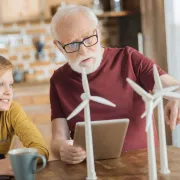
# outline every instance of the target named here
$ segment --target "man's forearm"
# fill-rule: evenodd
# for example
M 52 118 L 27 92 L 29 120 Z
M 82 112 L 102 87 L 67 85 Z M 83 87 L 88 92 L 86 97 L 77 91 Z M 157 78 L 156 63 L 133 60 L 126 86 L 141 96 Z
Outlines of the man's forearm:
M 176 85 L 180 85 L 180 82 L 173 77 L 167 74 L 163 74 L 165 75 L 161 75 L 160 77 L 163 87 L 173 86 Z
M 178 81 L 173 77 L 167 74 L 163 75 L 160 76 L 160 77 L 162 85 L 164 88 L 166 87 L 179 85 L 180 87 L 180 82 Z M 165 99 L 170 100 L 175 100 L 177 99 L 172 99 L 168 97 L 164 97 Z M 176 90 L 176 92 L 180 92 L 180 88 Z
M 55 139 L 53 140 L 52 140 L 51 144 L 51 148 L 54 155 L 58 158 L 60 157 L 60 149 L 62 145 L 62 144 L 67 143 L 65 142 L 69 139 Z
M 68 140 L 70 139 L 70 133 L 69 128 L 67 124 L 67 120 L 64 118 L 57 118 L 53 120 L 52 121 L 52 135 L 51 148 L 55 156 L 58 157 L 60 156 L 60 149 L 63 143 L 64 143 Z

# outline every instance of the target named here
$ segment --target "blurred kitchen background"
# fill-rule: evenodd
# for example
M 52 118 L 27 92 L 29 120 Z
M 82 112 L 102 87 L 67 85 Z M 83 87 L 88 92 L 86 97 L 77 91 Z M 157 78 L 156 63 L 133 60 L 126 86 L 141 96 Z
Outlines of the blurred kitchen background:
M 165 70 L 175 77 L 180 81 L 180 57 L 179 53 L 180 41 L 180 12 L 177 7 L 180 7 L 180 0 L 0 0 L 0 54 L 11 60 L 14 65 L 15 93 L 15 99 L 23 106 L 31 120 L 37 124 L 50 124 L 49 93 L 49 80 L 55 69 L 63 65 L 67 61 L 64 57 L 52 43 L 53 40 L 51 36 L 50 25 L 51 18 L 58 9 L 69 4 L 80 4 L 90 7 L 96 14 L 99 19 L 102 36 L 102 46 L 120 47 L 131 46 L 135 48 L 145 55 L 151 58 Z M 180 136 L 177 129 L 172 134 L 168 129 L 168 144 L 174 144 L 180 146 Z

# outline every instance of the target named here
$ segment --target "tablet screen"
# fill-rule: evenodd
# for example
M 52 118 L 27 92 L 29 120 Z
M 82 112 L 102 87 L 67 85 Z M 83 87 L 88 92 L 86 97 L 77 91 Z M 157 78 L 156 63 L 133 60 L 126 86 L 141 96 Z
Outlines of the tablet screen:
M 107 120 L 91 121 L 92 133 L 93 144 L 94 156 L 95 160 L 116 158 L 120 157 L 124 141 L 128 126 L 129 122 L 129 119 L 114 119 L 112 120 Z M 85 123 L 83 122 L 77 122 L 76 125 L 74 137 L 74 145 L 82 147 L 84 149 L 86 149 L 85 134 Z

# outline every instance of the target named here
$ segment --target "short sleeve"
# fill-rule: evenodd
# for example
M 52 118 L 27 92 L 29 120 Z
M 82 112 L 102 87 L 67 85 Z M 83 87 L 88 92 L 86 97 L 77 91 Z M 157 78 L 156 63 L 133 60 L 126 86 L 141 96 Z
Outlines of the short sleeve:
M 153 90 L 155 81 L 154 80 L 153 69 L 153 65 L 156 64 L 158 71 L 160 76 L 164 74 L 166 74 L 166 72 L 159 67 L 154 61 L 146 57 L 137 51 L 138 50 L 133 49 L 131 56 L 131 57 L 133 68 L 134 71 L 138 82 L 146 91 L 151 91 Z
M 53 78 L 51 78 L 50 81 L 50 97 L 51 113 L 51 120 L 58 118 L 65 118 L 63 111 L 61 107 L 57 90 L 53 81 Z

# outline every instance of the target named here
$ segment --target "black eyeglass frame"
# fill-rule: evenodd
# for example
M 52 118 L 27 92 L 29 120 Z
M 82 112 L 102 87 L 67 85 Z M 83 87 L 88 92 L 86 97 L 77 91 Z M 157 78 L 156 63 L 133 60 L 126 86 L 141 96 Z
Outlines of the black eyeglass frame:
M 81 44 L 82 44 L 86 47 L 90 47 L 95 45 L 96 43 L 97 45 L 99 38 L 98 40 L 98 35 L 97 30 L 94 31 L 97 33 L 86 38 L 81 41 L 77 42 L 79 41 L 70 43 L 64 45 L 60 42 L 57 40 L 57 41 L 65 51 L 67 53 L 73 53 L 79 51 Z M 65 47 L 71 44 L 73 44 L 76 43 L 78 44 L 78 49 L 74 51 L 70 52 L 66 51 Z M 92 37 L 96 37 L 97 38 L 97 42 L 89 46 L 85 45 L 84 42 L 86 40 Z

